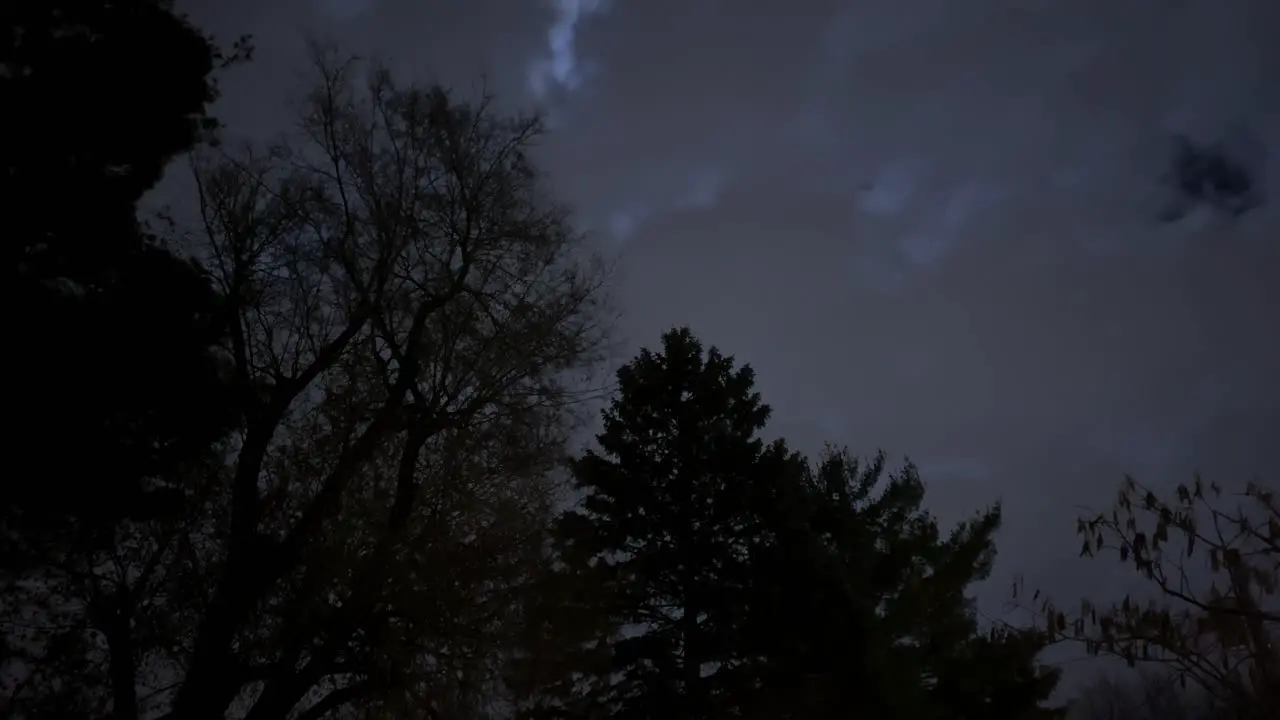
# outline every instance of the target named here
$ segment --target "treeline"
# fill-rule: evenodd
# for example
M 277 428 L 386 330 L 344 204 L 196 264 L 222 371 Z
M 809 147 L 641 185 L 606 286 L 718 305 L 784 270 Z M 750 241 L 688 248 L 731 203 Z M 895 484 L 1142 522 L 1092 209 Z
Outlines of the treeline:
M 1165 662 L 1221 717 L 1265 717 L 1277 675 L 1272 608 L 1280 518 L 1269 490 L 1250 488 L 1257 512 L 1226 513 L 1199 483 L 1166 503 L 1129 484 L 1116 513 L 1081 521 L 1089 553 L 1116 547 L 1173 605 L 1090 607 L 1070 618 L 1034 593 L 1026 626 L 980 621 L 967 591 L 990 573 L 1002 511 L 997 503 L 946 529 L 926 509 L 925 484 L 910 463 L 890 473 L 883 455 L 861 459 L 834 445 L 814 459 L 760 436 L 769 415 L 749 369 L 678 327 L 618 369 L 592 450 L 571 451 L 600 390 L 589 381 L 611 348 L 606 268 L 548 193 L 528 154 L 543 128 L 536 117 L 501 115 L 487 99 L 464 101 L 442 88 L 404 85 L 385 70 L 315 51 L 316 84 L 302 98 L 293 132 L 264 145 L 225 146 L 209 113 L 218 68 L 249 57 L 244 41 L 225 52 L 160 0 L 124 4 L 22 0 L 6 5 L 0 91 L 11 318 L 10 465 L 0 515 L 0 713 L 11 718 L 603 718 L 1052 718 L 1066 713 L 1053 697 L 1060 673 L 1038 662 L 1042 649 L 1067 639 L 1136 662 Z M 173 160 L 187 156 L 195 183 L 190 211 L 150 225 L 138 221 L 138 204 Z M 1194 540 L 1225 585 L 1182 586 L 1170 563 L 1192 556 Z

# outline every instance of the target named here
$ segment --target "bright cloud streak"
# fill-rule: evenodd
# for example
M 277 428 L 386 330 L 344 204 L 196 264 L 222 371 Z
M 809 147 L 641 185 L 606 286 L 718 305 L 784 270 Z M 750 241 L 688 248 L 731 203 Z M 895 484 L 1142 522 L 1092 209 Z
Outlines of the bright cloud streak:
M 573 91 L 581 85 L 584 73 L 576 53 L 575 44 L 576 35 L 580 22 L 592 15 L 602 12 L 606 9 L 606 0 L 553 0 L 555 20 L 547 32 L 547 55 L 534 63 L 529 72 L 529 87 L 539 98 L 547 95 L 554 86 Z

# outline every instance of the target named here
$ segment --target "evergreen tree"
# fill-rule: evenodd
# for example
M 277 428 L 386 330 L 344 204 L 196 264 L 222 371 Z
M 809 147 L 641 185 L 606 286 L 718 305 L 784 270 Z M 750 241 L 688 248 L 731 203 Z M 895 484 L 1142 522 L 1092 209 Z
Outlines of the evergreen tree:
M 828 450 L 806 483 L 807 503 L 794 503 L 787 542 L 776 545 L 773 566 L 758 568 L 757 598 L 774 588 L 786 588 L 762 604 L 749 631 L 762 659 L 761 686 L 769 689 L 753 707 L 769 709 L 759 716 L 805 718 L 898 715 L 920 718 L 1018 719 L 1042 716 L 1040 705 L 1056 687 L 1057 673 L 1040 668 L 1034 660 L 1045 644 L 1045 635 L 1005 628 L 982 632 L 965 590 L 988 575 L 995 556 L 994 536 L 1001 522 L 998 504 L 942 534 L 935 518 L 923 508 L 925 486 L 911 463 L 884 481 L 885 459 L 883 453 L 864 465 L 844 451 Z M 785 582 L 764 582 L 769 576 L 786 578 Z
M 559 569 L 545 584 L 540 609 L 545 642 L 530 651 L 543 700 L 531 715 L 543 717 L 682 718 L 831 718 L 888 716 L 1009 720 L 1037 717 L 1057 678 L 1034 663 L 1044 636 L 1007 629 L 982 633 L 965 590 L 990 572 L 1001 509 L 996 505 L 944 535 L 923 505 L 925 487 L 911 464 L 885 482 L 883 454 L 863 466 L 843 451 L 829 450 L 814 468 L 779 442 L 767 445 L 757 437 L 770 412 L 753 388 L 753 373 L 712 348 L 707 353 L 686 328 L 666 333 L 660 354 L 646 350 L 618 373 L 619 394 L 605 414 L 598 447 L 571 465 L 581 502 L 562 516 L 554 531 Z
M 802 470 L 802 462 L 780 442 L 768 445 L 756 436 L 770 414 L 753 387 L 753 373 L 713 348 L 706 352 L 687 328 L 665 333 L 661 352 L 645 351 L 617 373 L 619 394 L 603 414 L 604 430 L 597 438 L 600 450 L 588 452 L 571 466 L 575 485 L 583 495 L 580 506 L 564 514 L 555 528 L 556 545 L 565 564 L 561 579 L 574 589 L 559 598 L 575 601 L 580 613 L 594 614 L 603 622 L 599 630 L 604 664 L 597 666 L 588 692 L 580 682 L 562 714 L 627 718 L 692 718 L 722 716 L 730 702 L 736 670 L 749 664 L 740 635 L 753 557 L 759 554 L 768 535 L 760 509 L 777 497 L 778 479 Z

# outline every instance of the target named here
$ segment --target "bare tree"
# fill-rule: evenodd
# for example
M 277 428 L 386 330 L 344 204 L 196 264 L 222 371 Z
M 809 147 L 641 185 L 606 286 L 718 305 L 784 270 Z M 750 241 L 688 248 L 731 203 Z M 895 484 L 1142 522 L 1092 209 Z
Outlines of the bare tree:
M 1191 486 L 1178 485 L 1173 501 L 1164 499 L 1130 477 L 1121 488 L 1113 511 L 1079 519 L 1077 529 L 1083 540 L 1081 556 L 1092 556 L 1108 550 L 1133 567 L 1153 587 L 1155 597 L 1144 602 L 1127 597 L 1106 607 L 1084 600 L 1079 614 L 1071 617 L 1037 592 L 1033 596 L 1034 610 L 1061 639 L 1082 642 L 1090 653 L 1123 658 L 1129 665 L 1148 664 L 1166 666 L 1183 687 L 1192 682 L 1230 717 L 1255 718 L 1265 708 L 1280 707 L 1280 660 L 1276 645 L 1280 617 L 1275 602 L 1280 565 L 1280 508 L 1272 491 L 1250 483 L 1232 508 L 1218 485 L 1205 486 L 1198 477 Z
M 528 153 L 542 129 L 536 118 L 500 116 L 488 98 L 466 104 L 444 89 L 399 86 L 387 70 L 316 51 L 320 81 L 301 106 L 297 132 L 270 147 L 212 154 L 194 160 L 201 220 L 188 239 L 212 268 L 237 320 L 226 352 L 247 421 L 230 446 L 181 485 L 190 507 L 183 523 L 131 525 L 115 545 L 115 562 L 84 558 L 66 612 L 79 625 L 58 635 L 98 643 L 102 674 L 134 689 L 137 714 L 183 718 L 321 718 L 337 712 L 459 718 L 484 717 L 497 698 L 504 650 L 520 622 L 516 597 L 541 566 L 543 537 L 555 490 L 553 480 L 578 414 L 585 374 L 600 360 L 609 319 L 602 291 L 605 269 L 573 230 L 566 212 L 545 195 Z M 84 700 L 85 714 L 125 707 L 116 700 Z M 112 597 L 91 613 L 79 597 Z M 32 660 L 18 673 L 30 684 L 40 663 Z M 48 604 L 54 586 L 45 582 L 33 593 Z

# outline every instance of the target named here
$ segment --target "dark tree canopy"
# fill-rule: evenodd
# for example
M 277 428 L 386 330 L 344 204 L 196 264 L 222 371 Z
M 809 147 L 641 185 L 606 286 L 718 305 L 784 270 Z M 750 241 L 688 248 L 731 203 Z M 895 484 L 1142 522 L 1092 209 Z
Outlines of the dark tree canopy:
M 604 415 L 598 451 L 589 451 L 571 467 L 582 503 L 562 516 L 554 531 L 561 570 L 553 575 L 547 633 L 574 640 L 559 658 L 558 678 L 545 652 L 536 657 L 546 691 L 530 714 L 543 717 L 686 718 L 830 718 L 895 713 L 915 718 L 1024 718 L 1036 716 L 1058 679 L 1034 663 L 1045 636 L 1011 631 L 981 632 L 964 591 L 990 570 L 1000 518 L 998 506 L 942 535 L 935 520 L 921 507 L 925 489 L 911 465 L 883 484 L 883 455 L 863 467 L 846 453 L 831 450 L 815 468 L 780 441 L 766 445 L 759 437 L 770 412 L 754 388 L 753 373 L 713 348 L 706 351 L 686 328 L 666 333 L 661 352 L 645 351 L 618 372 L 618 395 Z
M 80 200 L 97 204 L 91 212 L 63 213 L 45 219 L 44 227 L 56 219 L 78 229 L 88 216 L 128 224 L 132 204 L 157 183 L 169 159 L 191 148 L 212 123 L 205 110 L 217 95 L 212 73 L 223 58 L 209 38 L 174 12 L 170 0 L 103 1 L 99 0 L 15 0 L 4 4 L 0 64 L 5 70 L 0 86 L 8 110 L 4 116 L 4 157 L 11 190 L 41 201 L 74 191 Z M 91 245 L 110 247 L 105 238 Z M 37 207 L 15 205 L 38 213 Z
M 221 301 L 199 267 L 169 251 L 137 222 L 137 203 L 175 155 L 190 150 L 214 124 L 205 109 L 217 94 L 212 75 L 223 58 L 210 41 L 162 1 L 17 0 L 3 4 L 0 44 L 0 164 L 0 195 L 6 200 L 5 270 L 16 310 L 9 319 L 10 372 L 20 385 L 6 406 L 15 456 L 5 484 L 7 522 L 44 530 L 55 516 L 107 521 L 125 514 L 148 513 L 143 484 L 199 456 L 235 422 L 235 410 L 223 387 L 219 360 L 212 348 L 225 334 L 225 316 Z
M 601 266 L 542 184 L 528 149 L 542 130 L 538 117 L 499 114 L 488 97 L 467 103 L 443 88 L 399 85 L 386 69 L 316 53 L 316 81 L 299 105 L 297 130 L 263 149 L 203 148 L 192 157 L 197 190 L 190 224 L 172 224 L 184 246 L 207 261 L 207 276 L 123 220 L 113 227 L 118 247 L 102 274 L 77 275 L 59 263 L 14 263 L 44 316 L 28 320 L 23 331 L 64 343 L 27 362 L 53 390 L 19 408 L 32 447 L 19 448 L 33 471 L 58 475 L 5 505 L 7 538 L 32 552 L 24 566 L 0 575 L 0 715 L 8 717 L 136 718 L 285 720 L 339 716 L 486 718 L 523 587 L 538 568 L 553 488 L 551 472 L 564 457 L 580 388 L 569 384 L 592 366 L 606 330 Z M 88 223 L 58 225 L 30 245 L 97 249 Z M 172 512 L 138 514 L 148 484 L 164 484 Z M 39 516 L 70 516 L 64 528 L 102 533 L 29 534 Z M 66 450 L 53 461 L 38 457 L 41 449 Z
M 621 673 L 619 682 L 603 680 L 595 693 L 569 701 L 575 712 L 602 712 L 618 718 L 707 717 L 724 704 L 735 673 L 749 661 L 735 635 L 740 631 L 750 573 L 749 562 L 769 533 L 758 521 L 781 477 L 801 471 L 798 460 L 781 442 L 766 446 L 756 435 L 770 413 L 754 389 L 751 368 L 735 368 L 732 360 L 713 349 L 706 353 L 687 328 L 665 334 L 661 353 L 646 351 L 618 372 L 618 396 L 604 415 L 604 432 L 598 436 L 600 452 L 591 451 L 573 463 L 574 484 L 585 493 L 581 509 L 567 512 L 554 533 L 582 598 L 591 598 L 583 613 L 602 610 L 609 634 L 625 626 L 648 626 L 646 631 L 633 637 L 612 637 L 606 665 L 593 669 L 601 674 Z
M 942 534 L 936 519 L 923 507 L 926 487 L 910 462 L 895 474 L 886 475 L 884 454 L 862 463 L 843 450 L 828 448 L 820 462 L 804 476 L 802 503 L 790 503 L 789 531 L 779 534 L 776 561 L 762 576 L 761 587 L 775 593 L 759 617 L 758 631 L 779 647 L 763 685 L 773 693 L 792 694 L 789 703 L 761 717 L 845 717 L 850 707 L 868 714 L 925 718 L 1020 718 L 1055 716 L 1042 705 L 1057 686 L 1058 672 L 1037 665 L 1036 659 L 1049 637 L 1004 626 L 981 629 L 965 590 L 988 576 L 995 556 L 994 536 L 1000 525 L 1001 513 L 997 504 Z

